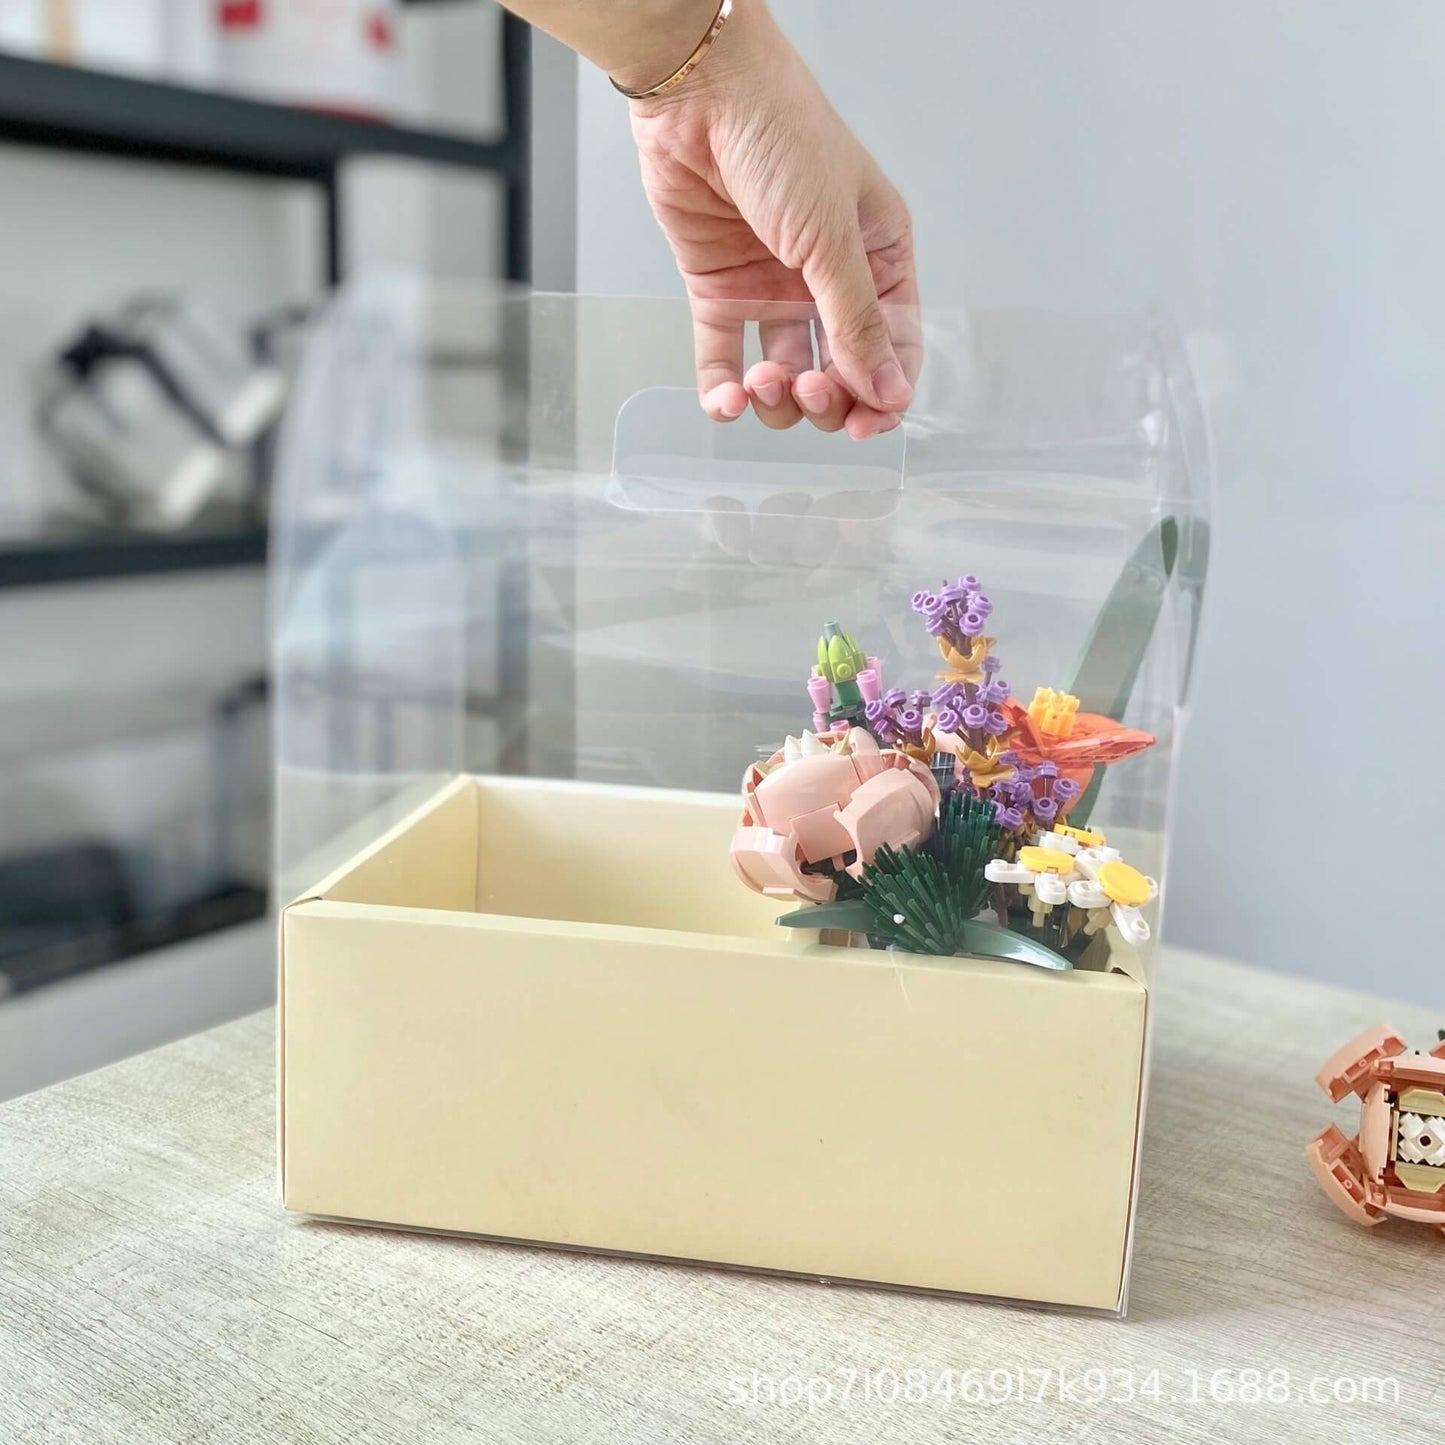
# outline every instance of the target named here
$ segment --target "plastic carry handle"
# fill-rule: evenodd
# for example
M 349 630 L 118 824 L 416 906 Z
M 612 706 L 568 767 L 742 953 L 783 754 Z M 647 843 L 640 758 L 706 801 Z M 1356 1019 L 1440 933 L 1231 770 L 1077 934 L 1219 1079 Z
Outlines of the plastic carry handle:
M 858 520 L 860 508 L 872 516 L 888 515 L 901 500 L 906 460 L 905 427 L 859 443 L 842 432 L 826 434 L 804 423 L 781 432 L 764 426 L 750 411 L 733 423 L 719 424 L 702 412 L 694 389 L 655 386 L 633 394 L 620 408 L 614 430 L 610 500 L 628 509 L 649 512 L 710 512 L 723 508 L 767 511 L 773 516 L 795 515 L 812 519 Z

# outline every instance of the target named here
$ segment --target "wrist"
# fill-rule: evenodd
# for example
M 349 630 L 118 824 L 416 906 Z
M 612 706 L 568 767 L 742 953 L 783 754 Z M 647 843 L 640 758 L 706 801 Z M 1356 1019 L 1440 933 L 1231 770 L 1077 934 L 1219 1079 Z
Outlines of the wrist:
M 609 26 L 605 53 L 589 55 L 620 87 L 635 90 L 650 88 L 668 78 L 687 58 L 716 17 L 719 0 L 624 0 L 618 8 L 626 13 L 626 23 Z
M 769 50 L 772 39 L 781 42 L 764 0 L 733 0 L 731 14 L 695 69 L 676 88 L 659 95 L 628 100 L 634 115 L 654 115 L 673 105 L 688 105 L 701 96 L 730 89 Z M 689 18 L 696 31 L 679 45 L 674 41 L 666 59 L 651 59 L 651 69 L 633 65 L 609 72 L 614 82 L 633 90 L 661 84 L 684 63 L 718 13 L 718 0 L 703 0 L 700 11 L 693 5 Z

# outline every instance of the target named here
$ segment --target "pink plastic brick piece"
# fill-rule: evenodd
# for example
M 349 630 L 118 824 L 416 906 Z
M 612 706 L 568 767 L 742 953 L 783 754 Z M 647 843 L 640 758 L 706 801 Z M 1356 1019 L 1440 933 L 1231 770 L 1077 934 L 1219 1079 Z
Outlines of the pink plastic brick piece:
M 1395 1057 L 1406 1051 L 1406 1043 L 1388 1026 L 1379 1026 L 1362 1033 L 1343 1046 L 1329 1059 L 1316 1076 L 1316 1082 L 1336 1103 L 1352 1092 L 1363 1093 L 1371 1078 L 1373 1066 L 1382 1059 Z
M 893 748 L 881 749 L 871 734 L 860 728 L 843 728 L 791 743 L 764 764 L 750 766 L 743 780 L 744 814 L 730 848 L 736 870 L 746 886 L 770 896 L 793 897 L 806 902 L 830 902 L 837 894 L 836 876 L 846 871 L 857 876 L 883 842 L 899 847 L 927 837 L 939 802 L 939 786 L 927 764 Z
M 1350 1093 L 1360 1098 L 1360 1122 L 1357 1137 L 1349 1138 L 1333 1123 L 1307 1147 L 1307 1161 L 1325 1193 L 1350 1219 L 1365 1225 L 1377 1225 L 1388 1216 L 1431 1225 L 1445 1233 L 1445 1058 L 1439 1045 L 1428 1053 L 1409 1053 L 1402 1036 L 1386 1026 L 1365 1031 L 1334 1054 L 1316 1077 L 1321 1088 L 1337 1103 Z

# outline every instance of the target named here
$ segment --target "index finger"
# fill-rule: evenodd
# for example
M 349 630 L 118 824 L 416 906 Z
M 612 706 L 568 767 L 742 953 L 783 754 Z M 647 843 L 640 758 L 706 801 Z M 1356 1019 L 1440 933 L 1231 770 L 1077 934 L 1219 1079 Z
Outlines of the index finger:
M 743 385 L 744 319 L 742 310 L 734 303 L 691 297 L 695 363 L 700 402 L 708 415 L 717 421 L 734 421 L 748 408 L 749 398 Z

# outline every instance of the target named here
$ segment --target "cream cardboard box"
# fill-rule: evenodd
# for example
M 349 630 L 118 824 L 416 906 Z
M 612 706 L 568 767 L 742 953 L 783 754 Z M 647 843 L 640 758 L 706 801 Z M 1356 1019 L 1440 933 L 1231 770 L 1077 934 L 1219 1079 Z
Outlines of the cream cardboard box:
M 314 1215 L 867 1282 L 1115 1310 L 1124 1306 L 1144 1072 L 1147 983 L 1139 958 L 1114 940 L 1111 968 L 1060 974 L 995 961 L 949 960 L 831 946 L 775 928 L 779 906 L 740 887 L 726 859 L 739 803 L 725 796 L 530 780 L 461 778 L 283 912 L 281 982 L 281 1181 L 285 1207 Z

